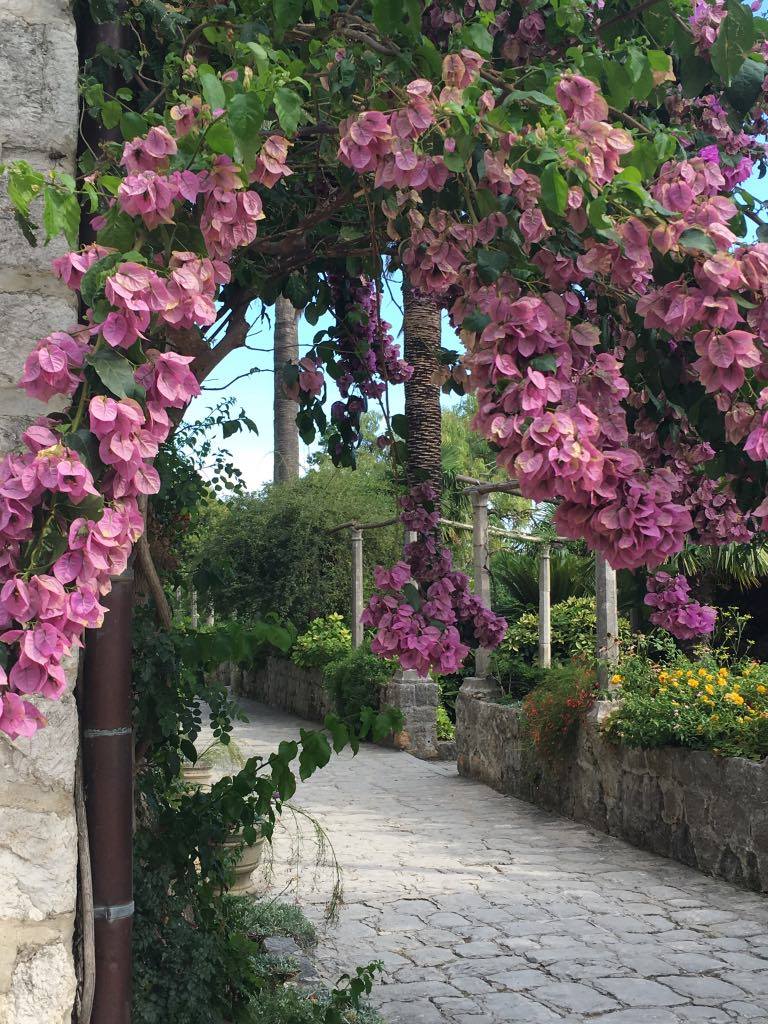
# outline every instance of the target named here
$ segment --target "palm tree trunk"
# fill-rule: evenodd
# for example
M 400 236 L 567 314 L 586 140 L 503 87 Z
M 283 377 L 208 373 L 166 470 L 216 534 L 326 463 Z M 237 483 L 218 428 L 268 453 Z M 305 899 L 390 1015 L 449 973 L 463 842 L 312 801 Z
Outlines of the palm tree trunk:
M 408 421 L 408 452 L 406 473 L 409 486 L 425 482 L 433 483 L 439 497 L 442 490 L 441 429 L 440 388 L 435 382 L 439 366 L 439 355 L 441 340 L 441 315 L 438 306 L 432 300 L 416 296 L 405 274 L 403 280 L 404 320 L 404 357 L 414 368 L 413 377 L 405 385 L 405 414 Z
M 279 295 L 275 305 L 274 360 L 275 381 L 274 388 L 274 461 L 273 477 L 275 484 L 298 478 L 299 474 L 299 436 L 296 420 L 298 404 L 286 396 L 283 385 L 283 370 L 287 361 L 299 362 L 298 322 L 300 314 L 289 300 Z

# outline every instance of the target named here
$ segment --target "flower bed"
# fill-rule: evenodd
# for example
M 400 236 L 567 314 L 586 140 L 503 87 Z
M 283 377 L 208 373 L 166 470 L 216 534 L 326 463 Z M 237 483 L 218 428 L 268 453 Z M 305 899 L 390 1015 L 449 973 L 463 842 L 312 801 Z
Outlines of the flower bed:
M 580 821 L 639 846 L 753 890 L 768 891 L 768 760 L 758 762 L 739 757 L 718 757 L 709 751 L 663 746 L 652 749 L 635 749 L 612 742 L 600 726 L 614 705 L 600 701 L 583 720 L 568 757 L 554 762 L 539 755 L 525 728 L 521 705 L 504 706 L 460 694 L 457 703 L 458 772 L 504 792 Z

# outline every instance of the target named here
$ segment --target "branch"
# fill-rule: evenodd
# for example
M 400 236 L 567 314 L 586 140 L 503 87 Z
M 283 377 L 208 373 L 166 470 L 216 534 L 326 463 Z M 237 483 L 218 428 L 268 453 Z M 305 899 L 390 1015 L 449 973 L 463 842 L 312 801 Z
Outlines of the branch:
M 168 632 L 172 631 L 173 623 L 172 612 L 153 559 L 147 538 L 146 529 L 148 518 L 148 501 L 146 496 L 142 496 L 139 506 L 145 520 L 145 529 L 138 541 L 136 547 L 138 567 L 144 576 L 156 608 L 157 616 L 163 629 Z

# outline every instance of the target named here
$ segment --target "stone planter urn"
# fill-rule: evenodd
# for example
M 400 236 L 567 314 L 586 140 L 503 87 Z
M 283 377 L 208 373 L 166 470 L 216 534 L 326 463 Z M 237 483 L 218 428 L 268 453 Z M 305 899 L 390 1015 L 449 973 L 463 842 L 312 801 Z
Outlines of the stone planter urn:
M 264 836 L 259 836 L 254 843 L 243 847 L 232 867 L 234 875 L 234 881 L 229 891 L 235 894 L 241 894 L 251 892 L 255 889 L 251 877 L 261 861 L 266 840 Z M 234 852 L 243 842 L 242 833 L 240 832 L 222 842 L 219 847 L 225 855 L 230 851 Z
M 185 783 L 196 789 L 209 790 L 213 780 L 213 772 L 211 766 L 198 763 L 195 764 L 187 763 L 182 767 L 182 777 Z

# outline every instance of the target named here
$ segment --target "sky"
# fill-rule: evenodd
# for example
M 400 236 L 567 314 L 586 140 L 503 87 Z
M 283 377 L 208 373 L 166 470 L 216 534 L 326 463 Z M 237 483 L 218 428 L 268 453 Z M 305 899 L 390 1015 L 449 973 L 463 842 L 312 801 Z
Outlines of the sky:
M 232 455 L 243 476 L 248 489 L 255 490 L 273 478 L 273 421 L 272 322 L 265 321 L 253 328 L 247 340 L 249 345 L 266 351 L 237 350 L 224 360 L 205 384 L 203 394 L 190 405 L 184 420 L 194 422 L 225 397 L 232 397 L 236 400 L 235 415 L 242 408 L 258 427 L 258 435 L 242 430 L 222 444 Z M 382 298 L 382 319 L 392 324 L 392 334 L 402 350 L 401 278 L 398 273 L 385 289 Z M 314 327 L 302 319 L 299 328 L 300 355 L 304 355 L 310 349 L 316 332 L 332 324 L 332 317 L 326 316 Z M 443 326 L 442 345 L 460 351 L 463 346 L 445 318 Z M 403 411 L 404 387 L 390 386 L 390 410 L 392 414 Z M 320 448 L 317 443 L 309 447 L 300 442 L 301 468 L 306 469 L 309 456 Z M 326 404 L 326 412 L 339 396 L 334 384 L 329 380 L 329 393 Z M 263 370 L 239 380 L 227 387 L 236 378 L 248 373 L 254 366 Z M 444 405 L 458 400 L 454 395 L 444 399 Z M 251 319 L 258 314 L 255 306 Z

